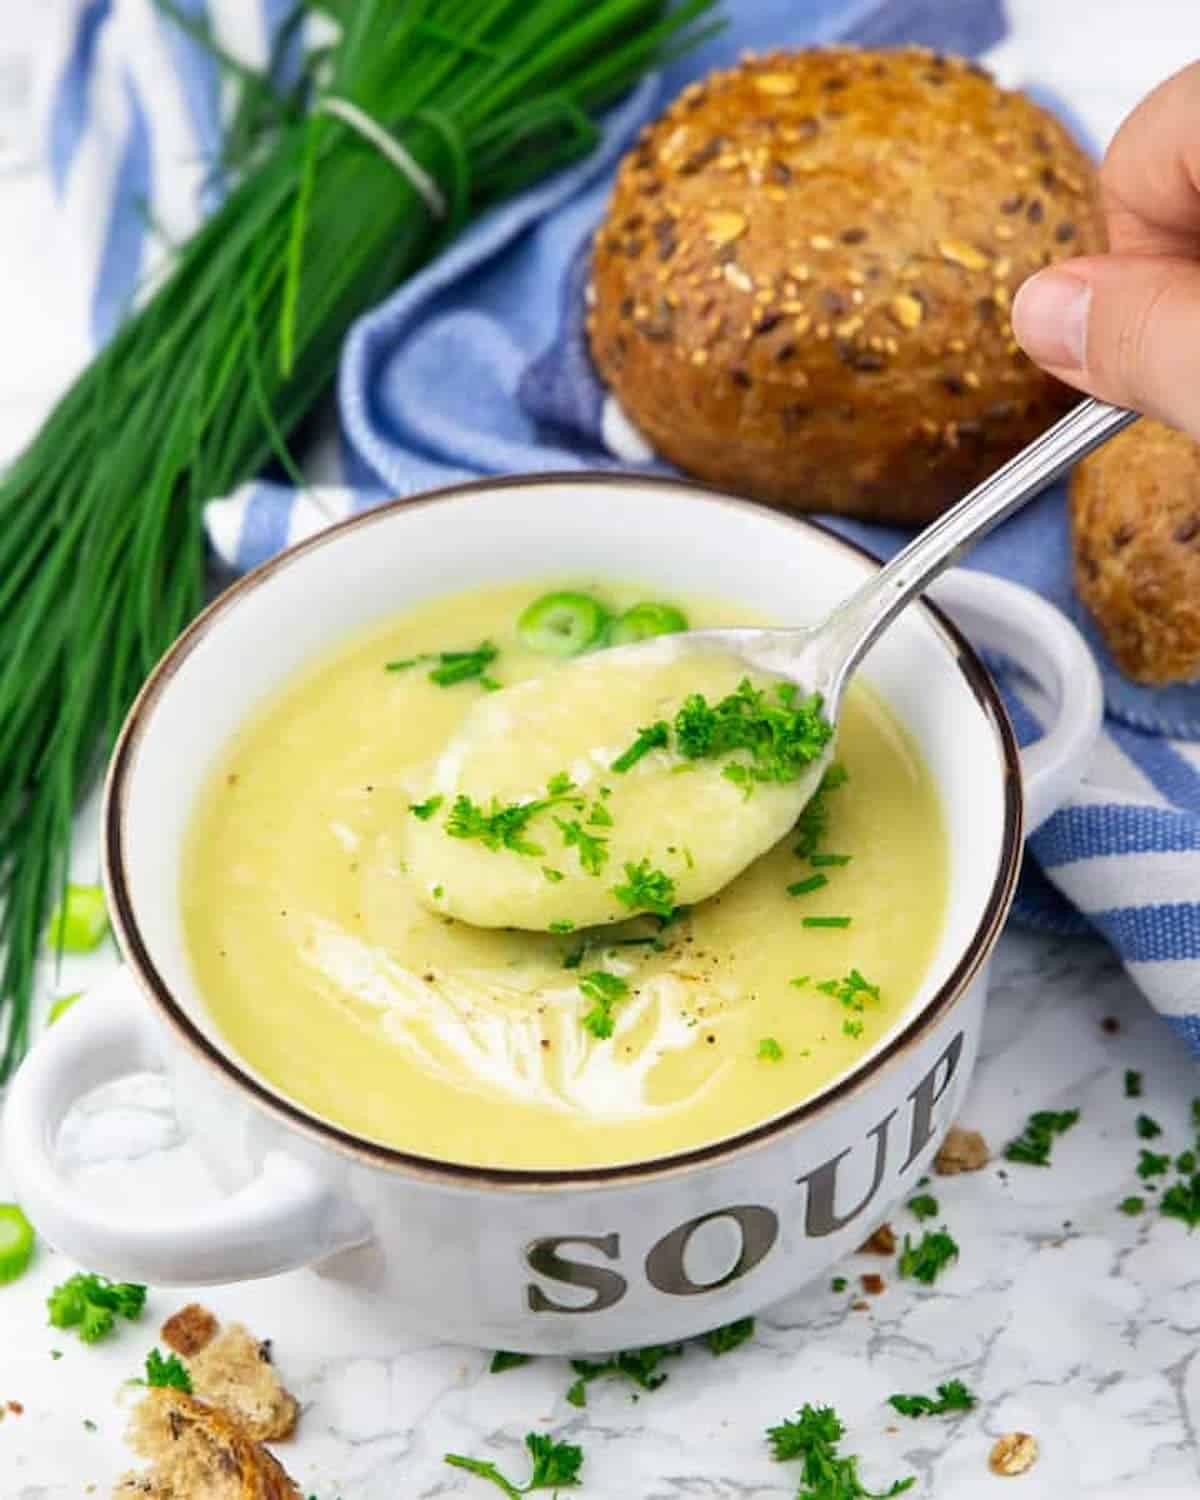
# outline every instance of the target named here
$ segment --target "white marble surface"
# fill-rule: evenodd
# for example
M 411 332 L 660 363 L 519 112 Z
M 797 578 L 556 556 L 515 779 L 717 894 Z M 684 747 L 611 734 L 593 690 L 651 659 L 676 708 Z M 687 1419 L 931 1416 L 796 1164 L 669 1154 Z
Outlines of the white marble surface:
M 634 1403 L 626 1386 L 595 1385 L 586 1412 L 566 1405 L 567 1366 L 551 1359 L 493 1378 L 480 1351 L 383 1340 L 360 1309 L 307 1273 L 203 1294 L 216 1311 L 274 1339 L 279 1368 L 305 1405 L 298 1438 L 279 1450 L 307 1496 L 349 1500 L 496 1492 L 441 1463 L 447 1448 L 494 1458 L 517 1477 L 524 1473 L 521 1438 L 528 1429 L 565 1435 L 586 1448 L 583 1496 L 739 1500 L 794 1492 L 794 1473 L 770 1462 L 761 1432 L 806 1401 L 835 1404 L 850 1428 L 845 1448 L 861 1454 L 864 1481 L 876 1487 L 912 1473 L 927 1500 L 967 1500 L 1012 1492 L 1026 1500 L 1195 1497 L 1200 1491 L 1200 1239 L 1154 1214 L 1130 1220 L 1115 1205 L 1136 1187 L 1135 1105 L 1122 1096 L 1123 1069 L 1144 1070 L 1148 1108 L 1181 1149 L 1200 1076 L 1100 947 L 1009 934 L 1000 950 L 983 1054 L 963 1119 L 1000 1144 L 1033 1108 L 1080 1106 L 1082 1123 L 1059 1143 L 1051 1170 L 1013 1167 L 935 1183 L 946 1221 L 962 1247 L 961 1260 L 929 1291 L 898 1280 L 876 1257 L 855 1257 L 839 1270 L 849 1278 L 881 1270 L 889 1286 L 862 1311 L 823 1281 L 760 1318 L 755 1341 L 718 1361 L 698 1347 L 671 1364 L 668 1385 Z M 187 1294 L 151 1292 L 145 1320 L 92 1349 L 45 1325 L 44 1293 L 75 1268 L 42 1247 L 29 1275 L 0 1293 L 0 1398 L 25 1408 L 0 1420 L 0 1500 L 60 1500 L 106 1490 L 123 1467 L 124 1381 L 138 1372 L 160 1322 Z M 1194 0 L 1009 0 L 1015 36 L 992 60 L 1005 83 L 1034 73 L 1068 95 L 1100 142 L 1149 86 L 1200 50 Z M 0 453 L 14 452 L 83 352 L 54 314 L 55 265 L 44 184 L 27 169 L 7 118 L 0 160 L 0 313 L 7 354 L 0 362 Z M 90 1112 L 67 1135 L 81 1190 L 129 1206 L 182 1202 L 211 1190 L 193 1150 L 181 1140 L 157 1083 L 126 1087 L 117 1108 Z M 927 1391 L 955 1375 L 979 1393 L 980 1407 L 965 1417 L 905 1421 L 882 1403 L 892 1391 Z M 1017 1427 L 1037 1435 L 1042 1457 L 1022 1479 L 998 1480 L 985 1461 L 994 1436 Z M 41 1000 L 93 980 L 112 955 L 69 967 Z M 94 878 L 94 853 L 85 837 L 75 857 L 80 878 Z M 20 25 L 4 27 L 4 62 L 20 52 Z M 1100 1027 L 1109 1015 L 1122 1023 L 1115 1036 Z M 0 1160 L 0 1202 L 9 1195 Z
M 241 1318 L 274 1344 L 277 1364 L 304 1404 L 299 1436 L 278 1450 L 304 1491 L 324 1500 L 395 1500 L 396 1495 L 487 1494 L 481 1483 L 442 1464 L 447 1449 L 488 1456 L 522 1474 L 520 1443 L 526 1430 L 551 1431 L 585 1447 L 585 1495 L 708 1500 L 789 1493 L 789 1471 L 769 1461 L 762 1429 L 808 1401 L 835 1405 L 850 1429 L 845 1448 L 861 1454 L 868 1484 L 914 1474 L 927 1500 L 975 1500 L 1011 1483 L 1025 1500 L 1195 1496 L 1200 1490 L 1200 1239 L 1153 1212 L 1134 1220 L 1117 1211 L 1119 1199 L 1137 1189 L 1134 1116 L 1143 1107 L 1161 1121 L 1175 1150 L 1189 1142 L 1189 1106 L 1200 1076 L 1100 946 L 1016 934 L 1003 939 L 980 1064 L 962 1119 L 1001 1145 L 1036 1107 L 1080 1107 L 1081 1123 L 1058 1143 L 1050 1170 L 1012 1166 L 933 1182 L 946 1223 L 961 1245 L 961 1259 L 930 1290 L 896 1279 L 891 1263 L 856 1255 L 836 1269 L 852 1286 L 838 1296 L 825 1280 L 760 1317 L 755 1341 L 718 1360 L 697 1346 L 671 1364 L 668 1384 L 634 1403 L 626 1385 L 594 1384 L 585 1412 L 563 1401 L 571 1377 L 564 1362 L 548 1359 L 491 1377 L 483 1351 L 383 1339 L 345 1295 L 305 1273 L 199 1294 L 223 1318 Z M 124 1380 L 136 1374 L 161 1322 L 188 1294 L 151 1291 L 146 1318 L 93 1349 L 45 1326 L 44 1294 L 75 1267 L 43 1248 L 27 1277 L 0 1292 L 0 1401 L 17 1400 L 25 1411 L 0 1421 L 0 1492 L 6 1500 L 57 1500 L 106 1489 L 123 1465 Z M 82 1190 L 139 1211 L 209 1192 L 204 1170 L 179 1133 L 157 1082 L 126 1086 L 119 1105 L 75 1121 L 64 1143 Z M 981 1398 L 967 1416 L 906 1421 L 883 1404 L 890 1392 L 928 1391 L 957 1375 Z M 993 1478 L 985 1460 L 994 1437 L 1013 1428 L 1033 1432 L 1042 1448 L 1039 1463 L 1018 1481 Z M 879 1270 L 888 1287 L 860 1311 L 857 1277 Z M 1123 1070 L 1142 1070 L 1147 1094 L 1140 1105 L 1123 1097 Z

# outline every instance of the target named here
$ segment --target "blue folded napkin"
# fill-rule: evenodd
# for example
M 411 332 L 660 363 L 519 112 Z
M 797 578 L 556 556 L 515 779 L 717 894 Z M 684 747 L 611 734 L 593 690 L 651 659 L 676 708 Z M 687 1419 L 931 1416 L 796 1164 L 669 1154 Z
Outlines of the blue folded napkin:
M 872 46 L 914 42 L 977 56 L 1007 36 L 1002 0 L 726 0 L 727 30 L 637 89 L 610 113 L 594 154 L 490 213 L 425 270 L 357 323 L 346 340 L 337 392 L 339 420 L 309 454 L 303 492 L 267 476 L 209 504 L 205 520 L 215 553 L 233 568 L 245 569 L 336 519 L 386 498 L 490 474 L 608 467 L 662 469 L 597 382 L 581 324 L 589 234 L 602 215 L 616 164 L 639 130 L 688 81 L 750 49 L 846 40 Z M 1063 493 L 1051 491 L 979 546 L 968 565 L 1021 581 L 1060 607 L 1084 630 L 1102 667 L 1108 713 L 1104 735 L 1079 796 L 1032 836 L 1017 906 L 1019 920 L 1064 934 L 1100 931 L 1171 1026 L 1200 1055 L 1200 748 L 1200 687 L 1150 691 L 1122 679 L 1072 592 Z M 167 20 L 134 0 L 84 0 L 62 33 L 46 123 L 49 162 L 67 226 L 89 269 L 88 317 L 97 340 L 111 332 L 156 252 L 147 223 L 186 233 L 221 188 L 210 167 L 222 120 L 219 78 L 211 59 Z M 290 7 L 285 0 L 187 0 L 182 9 L 212 21 L 224 45 L 252 64 L 268 65 L 271 37 Z M 895 529 L 836 519 L 835 528 L 885 557 L 907 538 Z M 1040 733 L 1036 716 L 999 669 L 1020 738 L 1026 743 Z M 1030 84 L 1030 90 L 1071 122 L 1069 106 Z

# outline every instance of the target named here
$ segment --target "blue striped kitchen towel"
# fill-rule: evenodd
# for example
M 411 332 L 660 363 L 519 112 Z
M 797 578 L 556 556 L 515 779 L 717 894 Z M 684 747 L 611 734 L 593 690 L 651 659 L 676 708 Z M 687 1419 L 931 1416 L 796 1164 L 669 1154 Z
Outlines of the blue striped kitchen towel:
M 595 153 L 483 218 L 432 265 L 356 324 L 345 342 L 335 413 L 305 463 L 309 485 L 298 491 L 270 474 L 207 506 L 207 527 L 216 555 L 241 570 L 350 512 L 380 500 L 487 474 L 601 467 L 661 468 L 596 380 L 581 329 L 587 237 L 601 215 L 617 161 L 643 123 L 691 78 L 732 60 L 741 49 L 842 40 L 881 45 L 913 41 L 978 56 L 1004 41 L 1010 75 L 1021 35 L 1010 35 L 999 0 L 726 0 L 727 30 L 700 50 L 646 81 L 611 113 Z M 1052 492 L 988 540 L 970 563 L 1028 584 L 1073 616 L 1090 636 L 1104 670 L 1109 716 L 1087 783 L 1073 802 L 1033 836 L 1018 907 L 1021 919 L 1064 934 L 1096 929 L 1109 940 L 1147 996 L 1198 1055 L 1200 1042 L 1200 687 L 1151 693 L 1122 680 L 1073 599 L 1063 495 Z M 76 249 L 77 284 L 65 293 L 62 315 L 82 318 L 96 342 L 107 337 L 155 264 L 191 229 L 223 188 L 214 158 L 227 102 L 221 70 L 150 0 L 78 0 L 55 9 L 43 55 L 45 140 L 64 236 Z M 296 63 L 293 50 L 275 44 L 292 0 L 177 0 L 244 64 L 282 76 Z M 901 532 L 840 520 L 837 527 L 883 556 L 901 544 Z M 1038 725 L 1021 699 L 1009 693 L 1021 737 L 1036 738 Z M 294 45 L 312 45 L 325 21 L 313 10 Z M 1023 77 L 1037 78 L 1037 58 L 1030 58 Z

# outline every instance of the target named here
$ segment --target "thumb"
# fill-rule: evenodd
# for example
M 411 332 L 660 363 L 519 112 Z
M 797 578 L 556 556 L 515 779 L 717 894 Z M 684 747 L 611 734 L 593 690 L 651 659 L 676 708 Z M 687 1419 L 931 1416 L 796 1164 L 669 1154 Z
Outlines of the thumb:
M 1032 359 L 1062 381 L 1115 404 L 1140 410 L 1200 439 L 1200 263 L 1175 257 L 1106 255 L 1068 261 L 1033 275 L 1018 291 L 1012 308 L 1013 334 Z

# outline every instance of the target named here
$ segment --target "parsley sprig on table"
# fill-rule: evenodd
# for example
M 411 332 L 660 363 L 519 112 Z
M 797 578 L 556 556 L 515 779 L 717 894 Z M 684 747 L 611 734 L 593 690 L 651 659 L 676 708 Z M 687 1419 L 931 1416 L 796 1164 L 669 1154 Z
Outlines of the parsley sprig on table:
M 572 1406 L 583 1407 L 587 1404 L 587 1386 L 592 1380 L 611 1375 L 626 1379 L 644 1391 L 655 1391 L 669 1378 L 659 1367 L 665 1359 L 683 1355 L 683 1344 L 671 1345 L 655 1345 L 620 1352 L 603 1361 L 597 1362 L 580 1359 L 571 1360 L 571 1366 L 577 1377 L 566 1393 L 566 1399 Z
M 447 1464 L 466 1470 L 492 1482 L 513 1500 L 534 1490 L 576 1486 L 580 1483 L 579 1474 L 583 1461 L 583 1451 L 578 1445 L 553 1440 L 550 1436 L 529 1432 L 524 1440 L 531 1459 L 532 1472 L 526 1484 L 518 1486 L 502 1474 L 493 1462 L 450 1453 L 443 1456 Z
M 838 1446 L 845 1434 L 845 1427 L 833 1409 L 805 1404 L 797 1416 L 767 1430 L 767 1437 L 772 1455 L 778 1461 L 800 1460 L 802 1467 L 797 1500 L 884 1500 L 908 1490 L 916 1482 L 912 1477 L 894 1482 L 885 1492 L 871 1492 L 864 1487 L 858 1474 L 858 1457 L 840 1455 Z
M 1006 1160 L 1016 1163 L 1047 1167 L 1054 1139 L 1075 1125 L 1081 1115 L 1078 1109 L 1063 1111 L 1038 1111 L 1030 1116 L 1022 1134 L 1010 1141 L 1003 1153 Z
M 704 1342 L 714 1356 L 721 1356 L 733 1350 L 753 1337 L 755 1329 L 755 1318 L 745 1317 L 712 1330 L 704 1336 Z
M 86 1273 L 76 1273 L 50 1292 L 47 1302 L 50 1325 L 59 1328 L 77 1328 L 79 1339 L 86 1343 L 95 1343 L 112 1332 L 118 1315 L 133 1322 L 142 1314 L 146 1296 L 146 1286 L 138 1284 L 113 1282 L 102 1276 Z
M 193 1388 L 191 1376 L 186 1367 L 177 1355 L 173 1353 L 164 1358 L 156 1346 L 148 1354 L 145 1361 L 145 1384 L 150 1387 L 173 1388 L 190 1394 Z
M 914 1243 L 909 1236 L 905 1235 L 898 1264 L 899 1274 L 903 1277 L 910 1277 L 926 1285 L 932 1285 L 938 1277 L 959 1255 L 959 1247 L 951 1235 L 944 1229 L 926 1232 L 920 1241 Z
M 910 1395 L 894 1394 L 888 1398 L 888 1402 L 899 1414 L 912 1418 L 941 1415 L 951 1412 L 972 1410 L 977 1403 L 977 1397 L 959 1380 L 955 1379 L 938 1385 L 935 1397 L 919 1394 Z

